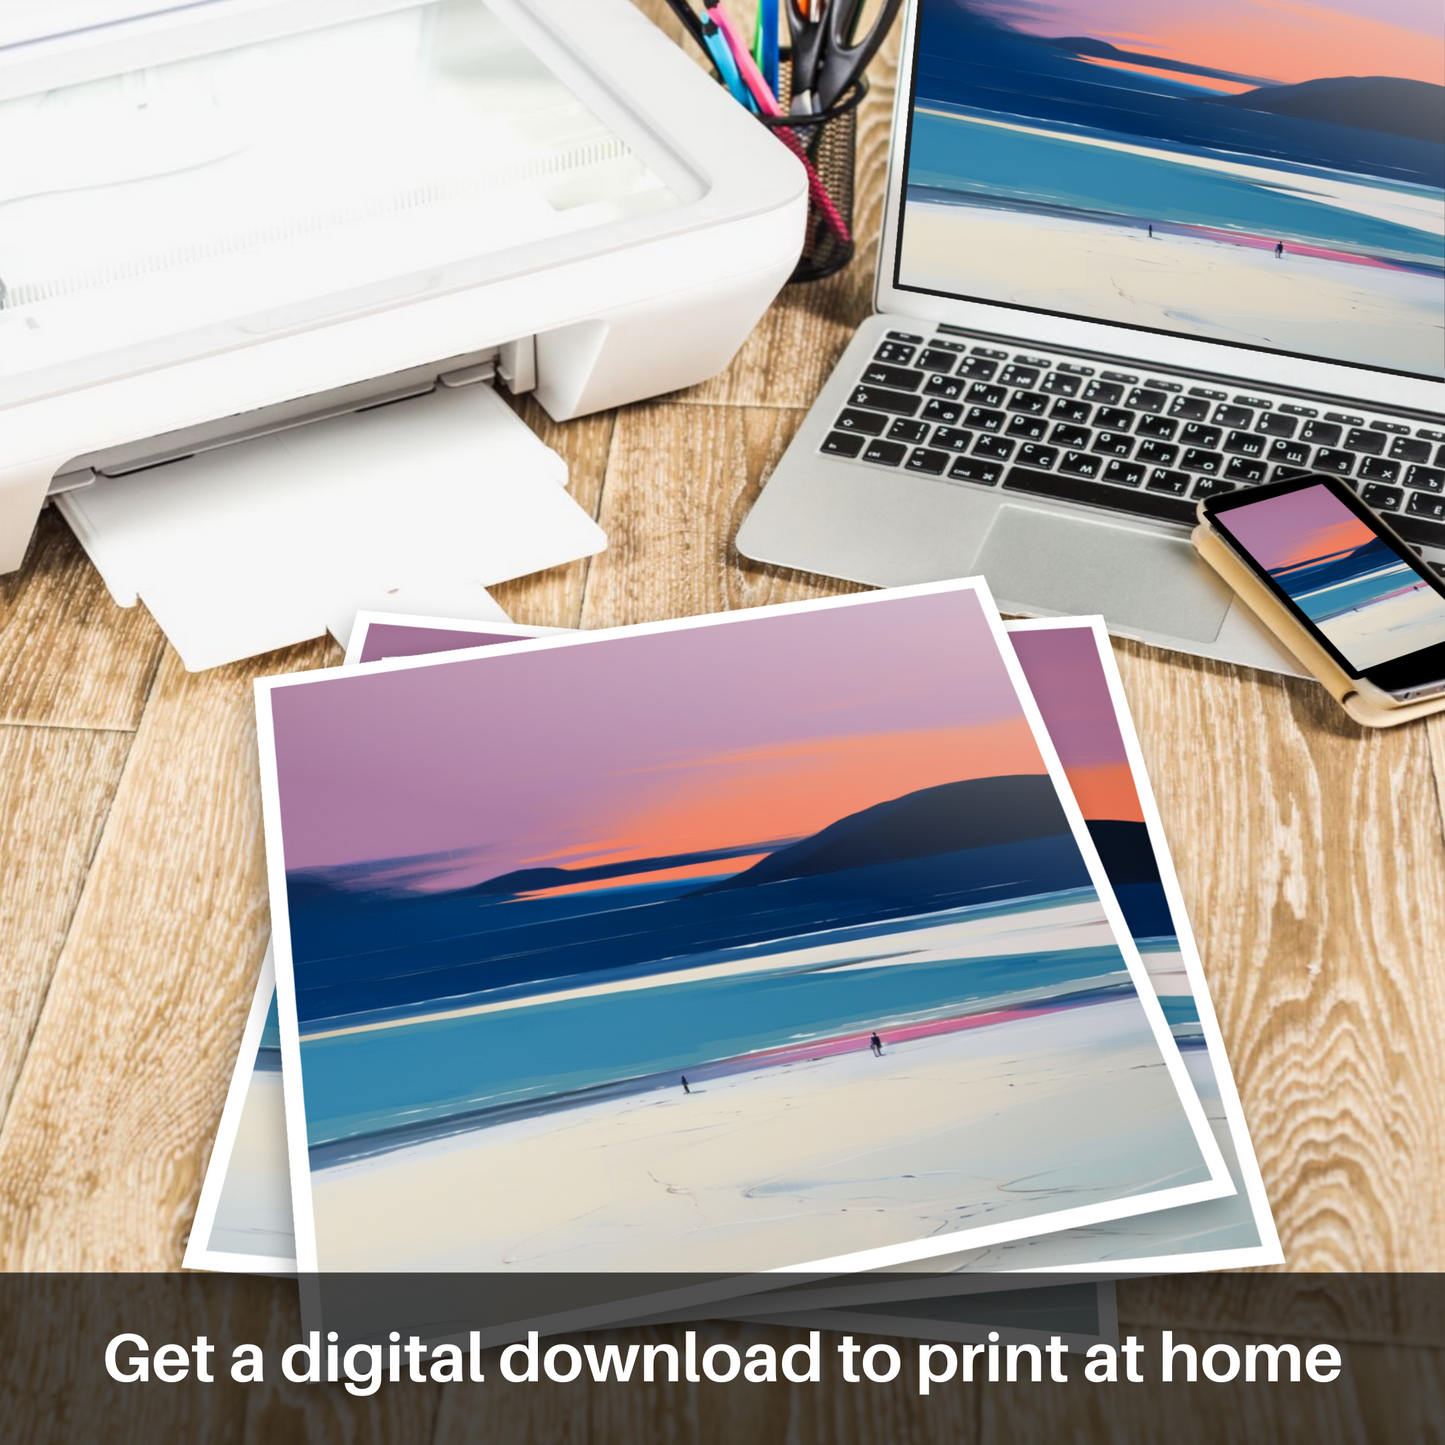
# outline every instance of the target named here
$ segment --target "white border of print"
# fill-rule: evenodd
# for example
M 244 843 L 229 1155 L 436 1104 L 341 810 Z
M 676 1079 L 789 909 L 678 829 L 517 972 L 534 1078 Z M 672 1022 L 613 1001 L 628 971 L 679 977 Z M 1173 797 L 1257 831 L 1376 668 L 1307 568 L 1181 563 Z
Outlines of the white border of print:
M 1131 772 L 1173 920 L 1188 982 L 1197 1008 L 1211 1066 L 1215 1074 L 1260 1244 L 1246 1248 L 1202 1252 L 1197 1256 L 1168 1255 L 1108 1262 L 1110 1273 L 1125 1274 L 1227 1269 L 1285 1263 L 1284 1257 L 1249 1130 L 1200 957 L 1111 642 L 1103 616 L 1017 620 L 1005 624 L 1006 633 L 1089 627 L 1093 633 Z M 1099 1273 L 1099 1265 L 1051 1267 L 1046 1273 Z
M 967 1247 L 1011 1240 L 1233 1194 L 1234 1187 L 1171 1034 L 1038 710 L 1008 641 L 985 580 L 974 578 L 692 618 L 640 624 L 628 630 L 635 635 L 759 623 L 770 617 L 850 607 L 880 606 L 902 597 L 969 591 L 976 596 L 1064 810 L 1209 1174 L 1209 1180 L 1108 1202 L 1082 1206 L 957 1233 L 776 1267 L 769 1274 L 866 1270 L 938 1257 Z M 305 1121 L 304 1090 L 288 917 L 271 693 L 288 687 L 317 687 L 354 680 L 355 674 L 329 670 L 256 680 L 257 730 L 272 916 L 298 1266 L 304 1275 L 319 1271 Z M 491 663 L 522 653 L 591 646 L 609 639 L 601 632 L 517 642 L 504 650 L 481 648 L 438 655 L 379 661 L 367 666 L 368 673 Z
M 275 973 L 272 946 L 268 943 L 246 1022 L 212 1153 L 209 1159 L 182 1264 L 184 1268 L 238 1273 L 295 1275 L 296 1258 L 213 1250 L 209 1246 L 217 1209 L 226 1184 L 237 1133 L 245 1107 L 274 986 Z

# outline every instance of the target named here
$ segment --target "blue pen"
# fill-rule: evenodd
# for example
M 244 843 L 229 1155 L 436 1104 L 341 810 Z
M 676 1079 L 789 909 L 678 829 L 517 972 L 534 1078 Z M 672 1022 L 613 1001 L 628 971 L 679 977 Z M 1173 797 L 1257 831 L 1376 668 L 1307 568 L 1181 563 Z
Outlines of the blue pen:
M 774 95 L 778 95 L 779 81 L 779 0 L 759 0 L 758 21 L 761 44 L 758 64 L 766 83 Z
M 736 99 L 751 110 L 757 109 L 752 97 L 742 78 L 727 42 L 714 21 L 709 16 L 702 19 L 702 34 L 703 42 L 721 79 Z

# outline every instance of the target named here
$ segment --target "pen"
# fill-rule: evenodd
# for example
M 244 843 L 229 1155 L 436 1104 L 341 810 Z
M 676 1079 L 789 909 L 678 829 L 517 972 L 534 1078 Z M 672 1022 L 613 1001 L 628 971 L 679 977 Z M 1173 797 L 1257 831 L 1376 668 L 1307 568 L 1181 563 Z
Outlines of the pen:
M 753 53 L 761 74 L 770 91 L 776 96 L 779 90 L 778 0 L 759 0 L 756 16 Z

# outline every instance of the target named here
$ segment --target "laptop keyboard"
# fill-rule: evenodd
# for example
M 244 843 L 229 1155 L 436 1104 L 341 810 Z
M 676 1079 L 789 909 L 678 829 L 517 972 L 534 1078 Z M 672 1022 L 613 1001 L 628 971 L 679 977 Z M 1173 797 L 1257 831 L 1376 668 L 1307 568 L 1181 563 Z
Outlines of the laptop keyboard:
M 860 376 L 847 404 L 820 446 L 828 454 L 962 484 L 1008 490 L 1192 526 L 1202 497 L 1265 482 L 1322 472 L 1345 478 L 1407 541 L 1445 549 L 1445 432 L 1384 414 L 1329 411 L 1282 393 L 1238 394 L 1165 373 L 1116 371 L 1060 352 L 1020 353 L 949 336 L 888 331 Z

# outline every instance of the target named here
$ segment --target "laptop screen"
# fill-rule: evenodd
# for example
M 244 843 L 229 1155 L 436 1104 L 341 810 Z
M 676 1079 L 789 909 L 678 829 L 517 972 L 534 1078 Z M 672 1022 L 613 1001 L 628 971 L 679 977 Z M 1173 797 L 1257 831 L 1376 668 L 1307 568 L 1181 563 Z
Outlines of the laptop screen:
M 912 104 L 894 281 L 897 287 L 1433 378 L 1445 376 L 1445 24 L 1435 0 L 1045 0 L 919 0 Z

